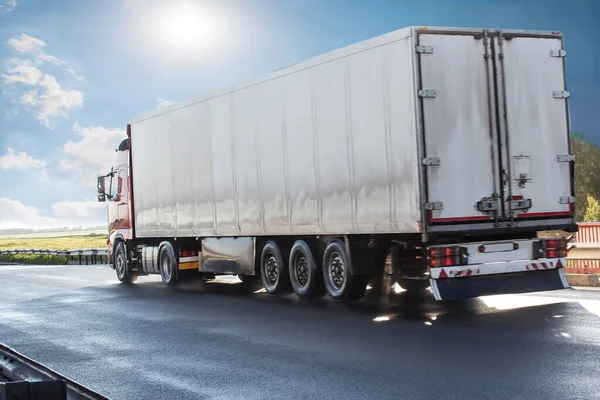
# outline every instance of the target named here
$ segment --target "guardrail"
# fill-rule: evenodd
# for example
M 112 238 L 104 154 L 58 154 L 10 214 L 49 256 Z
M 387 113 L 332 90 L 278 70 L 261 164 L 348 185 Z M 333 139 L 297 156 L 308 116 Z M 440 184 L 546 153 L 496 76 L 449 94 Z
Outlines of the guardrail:
M 105 248 L 89 248 L 87 249 L 61 250 L 33 249 L 24 249 L 0 250 L 0 255 L 16 255 L 20 254 L 27 255 L 40 255 L 61 256 L 65 256 L 69 258 L 68 263 L 73 264 L 87 265 L 94 264 L 108 264 L 108 250 Z
M 44 365 L 24 355 L 5 345 L 0 342 L 0 399 L 30 399 L 35 400 L 44 399 L 101 400 L 108 400 L 108 398 L 58 373 Z
M 578 230 L 575 234 L 572 242 L 569 246 L 567 265 L 566 272 L 570 273 L 587 274 L 600 273 L 600 223 L 592 222 L 594 223 L 578 223 Z

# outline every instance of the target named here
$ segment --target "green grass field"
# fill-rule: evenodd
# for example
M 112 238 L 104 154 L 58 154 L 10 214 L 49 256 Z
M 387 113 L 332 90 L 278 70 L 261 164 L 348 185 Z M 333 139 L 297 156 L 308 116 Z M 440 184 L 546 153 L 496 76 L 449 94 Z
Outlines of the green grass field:
M 96 234 L 92 235 L 83 235 L 52 237 L 6 237 L 0 238 L 0 250 L 27 249 L 60 250 L 69 250 L 87 248 L 106 248 L 107 235 Z M 43 255 L 0 255 L 0 261 L 33 264 L 67 264 L 67 257 Z

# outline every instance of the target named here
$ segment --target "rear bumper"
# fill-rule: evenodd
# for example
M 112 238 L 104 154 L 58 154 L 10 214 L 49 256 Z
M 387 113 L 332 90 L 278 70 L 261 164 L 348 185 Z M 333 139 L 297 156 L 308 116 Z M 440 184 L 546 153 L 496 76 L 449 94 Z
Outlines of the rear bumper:
M 526 260 L 451 267 L 435 268 L 430 268 L 430 282 L 433 293 L 436 300 L 458 300 L 486 295 L 501 294 L 512 294 L 563 289 L 569 287 L 563 268 L 566 264 L 566 259 L 562 258 L 555 259 L 535 260 Z
M 484 275 L 491 275 L 509 273 L 522 272 L 563 268 L 566 264 L 566 258 L 557 258 L 553 259 L 533 260 L 525 260 L 502 262 L 496 262 L 468 265 L 448 267 L 430 268 L 430 277 L 434 279 L 457 278 Z

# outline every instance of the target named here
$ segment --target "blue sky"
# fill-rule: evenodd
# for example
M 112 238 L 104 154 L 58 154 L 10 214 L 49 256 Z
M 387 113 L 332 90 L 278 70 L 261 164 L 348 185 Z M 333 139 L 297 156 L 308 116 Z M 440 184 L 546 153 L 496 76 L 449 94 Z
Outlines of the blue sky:
M 181 101 L 219 87 L 374 36 L 412 25 L 558 30 L 564 33 L 567 52 L 567 72 L 572 130 L 582 132 L 594 143 L 600 144 L 600 126 L 597 122 L 600 108 L 600 48 L 597 44 L 600 0 L 559 0 L 412 0 L 203 0 L 0 0 L 0 158 L 0 228 L 105 223 L 104 206 L 95 202 L 95 174 L 109 170 L 111 152 L 124 135 L 124 128 L 133 116 L 156 108 L 164 101 Z M 201 28 L 185 31 L 190 21 Z

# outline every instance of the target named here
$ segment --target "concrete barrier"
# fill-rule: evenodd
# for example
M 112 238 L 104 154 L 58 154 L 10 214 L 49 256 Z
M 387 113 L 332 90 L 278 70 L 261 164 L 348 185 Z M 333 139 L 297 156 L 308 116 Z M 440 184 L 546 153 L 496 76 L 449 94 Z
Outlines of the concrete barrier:
M 583 286 L 600 287 L 600 276 L 596 274 L 566 274 L 569 285 L 574 286 Z

